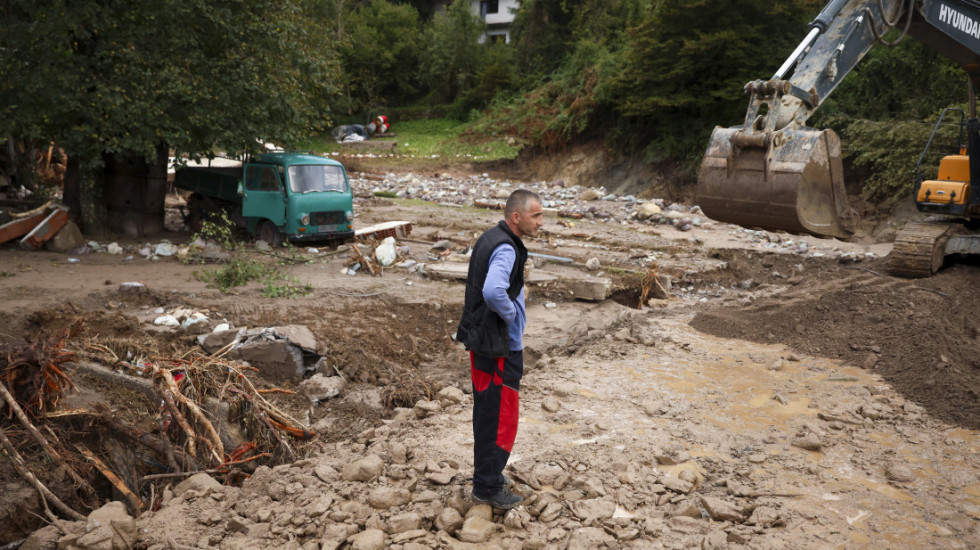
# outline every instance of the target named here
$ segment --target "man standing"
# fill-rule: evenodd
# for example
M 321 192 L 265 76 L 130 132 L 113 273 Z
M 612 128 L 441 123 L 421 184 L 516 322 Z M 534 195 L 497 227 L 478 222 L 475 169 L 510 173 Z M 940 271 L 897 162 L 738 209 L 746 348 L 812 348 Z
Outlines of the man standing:
M 535 237 L 543 225 L 543 210 L 541 200 L 535 193 L 521 189 L 511 193 L 506 203 L 503 220 L 485 232 L 474 245 L 469 265 L 462 318 L 458 326 L 456 339 L 466 346 L 470 354 L 474 401 L 473 417 L 474 451 L 473 500 L 504 509 L 512 508 L 522 503 L 522 498 L 508 490 L 503 472 L 516 437 L 519 407 L 519 387 L 523 372 L 523 335 L 526 324 L 524 292 L 524 269 L 528 253 L 521 239 L 525 236 Z

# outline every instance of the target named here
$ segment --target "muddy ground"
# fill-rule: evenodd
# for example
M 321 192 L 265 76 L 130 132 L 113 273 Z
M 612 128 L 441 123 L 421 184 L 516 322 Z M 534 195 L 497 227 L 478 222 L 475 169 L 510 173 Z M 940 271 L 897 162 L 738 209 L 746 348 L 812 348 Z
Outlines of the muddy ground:
M 530 251 L 571 258 L 572 265 L 538 261 L 533 270 L 560 279 L 528 287 L 527 371 L 522 387 L 521 424 L 508 472 L 526 498 L 526 507 L 503 517 L 467 502 L 471 465 L 470 394 L 466 353 L 451 340 L 464 296 L 462 283 L 395 267 L 378 276 L 342 274 L 348 253 L 318 249 L 285 269 L 314 290 L 309 297 L 266 299 L 255 282 L 225 295 L 192 277 L 203 265 L 99 253 L 78 256 L 0 248 L 0 339 L 5 342 L 35 338 L 79 319 L 84 323 L 75 336 L 150 359 L 181 355 L 195 347 L 194 336 L 226 321 L 236 328 L 304 324 L 318 337 L 324 359 L 350 381 L 343 394 L 314 407 L 298 396 L 276 396 L 283 407 L 318 429 L 319 439 L 303 448 L 301 462 L 259 469 L 240 487 L 179 484 L 139 518 L 140 546 L 151 548 L 493 548 L 970 548 L 980 546 L 980 480 L 978 476 L 980 364 L 980 267 L 956 262 L 931 279 L 908 281 L 886 275 L 887 244 L 858 244 L 774 234 L 754 235 L 726 224 L 681 231 L 665 225 L 587 219 L 564 225 L 549 217 L 544 235 L 527 243 Z M 425 243 L 448 238 L 460 249 L 500 216 L 496 211 L 370 198 L 374 176 L 357 180 L 357 227 L 390 220 L 412 220 L 409 257 L 430 265 L 440 258 Z M 158 420 L 153 403 L 77 375 L 80 390 L 71 407 L 104 401 L 150 429 Z M 0 544 L 21 538 L 39 523 L 21 511 L 33 494 L 12 469 L 3 468 L 0 479 L 5 494 L 0 515 L 12 521 Z M 561 278 L 598 276 L 614 279 L 612 299 L 597 303 L 576 300 Z M 184 330 L 162 329 L 149 323 L 157 310 L 181 306 L 207 312 L 209 323 Z M 642 277 L 651 264 L 673 279 L 668 298 L 637 308 Z M 185 243 L 189 235 L 179 231 L 121 244 L 127 252 L 162 238 Z M 148 290 L 135 294 L 119 290 L 128 280 L 142 282 Z M 590 257 L 600 260 L 597 273 L 583 267 Z M 266 386 L 296 389 L 289 383 L 261 382 Z M 429 397 L 439 406 L 414 407 Z

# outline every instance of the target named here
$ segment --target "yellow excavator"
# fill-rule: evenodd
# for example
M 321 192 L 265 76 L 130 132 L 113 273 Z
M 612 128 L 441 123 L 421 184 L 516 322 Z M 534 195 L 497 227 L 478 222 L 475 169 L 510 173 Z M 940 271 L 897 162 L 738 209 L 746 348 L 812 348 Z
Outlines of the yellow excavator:
M 915 203 L 920 212 L 944 215 L 940 220 L 909 223 L 897 236 L 889 261 L 892 273 L 907 277 L 929 277 L 940 269 L 947 254 L 980 254 L 980 235 L 974 231 L 980 219 L 980 123 L 976 115 L 974 87 L 980 78 L 980 0 L 831 0 L 810 24 L 808 33 L 770 80 L 749 82 L 744 88 L 750 99 L 743 125 L 729 128 L 716 127 L 698 173 L 697 202 L 709 218 L 742 226 L 845 239 L 852 235 L 860 218 L 846 201 L 839 136 L 832 131 L 809 128 L 804 123 L 856 65 L 893 28 L 920 41 L 962 66 L 969 79 L 969 116 L 962 114 L 958 154 L 945 156 L 940 162 L 936 179 L 926 179 L 922 165 L 936 135 L 934 131 L 916 169 L 914 188 Z M 936 129 L 942 124 L 945 110 Z

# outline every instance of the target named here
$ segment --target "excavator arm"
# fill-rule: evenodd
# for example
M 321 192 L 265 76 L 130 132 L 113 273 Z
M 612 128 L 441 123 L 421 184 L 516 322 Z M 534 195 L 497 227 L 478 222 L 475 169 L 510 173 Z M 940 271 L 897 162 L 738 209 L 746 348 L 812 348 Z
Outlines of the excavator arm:
M 770 79 L 750 82 L 744 88 L 750 99 L 742 126 L 715 129 L 700 168 L 697 192 L 699 205 L 710 218 L 744 226 L 842 238 L 852 235 L 859 217 L 847 206 L 839 137 L 831 130 L 818 130 L 806 127 L 806 121 L 887 32 L 895 28 L 914 37 L 963 66 L 972 79 L 980 77 L 980 2 L 973 0 L 831 0 L 810 24 L 808 34 Z

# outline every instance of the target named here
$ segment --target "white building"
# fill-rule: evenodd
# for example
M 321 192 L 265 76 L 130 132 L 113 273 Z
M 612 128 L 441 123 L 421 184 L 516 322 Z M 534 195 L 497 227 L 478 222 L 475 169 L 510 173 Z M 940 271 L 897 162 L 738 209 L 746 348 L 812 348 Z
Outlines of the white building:
M 493 41 L 502 41 L 506 43 L 510 43 L 510 28 L 518 8 L 518 0 L 470 0 L 471 9 L 474 14 L 479 16 L 487 25 L 486 39 Z

